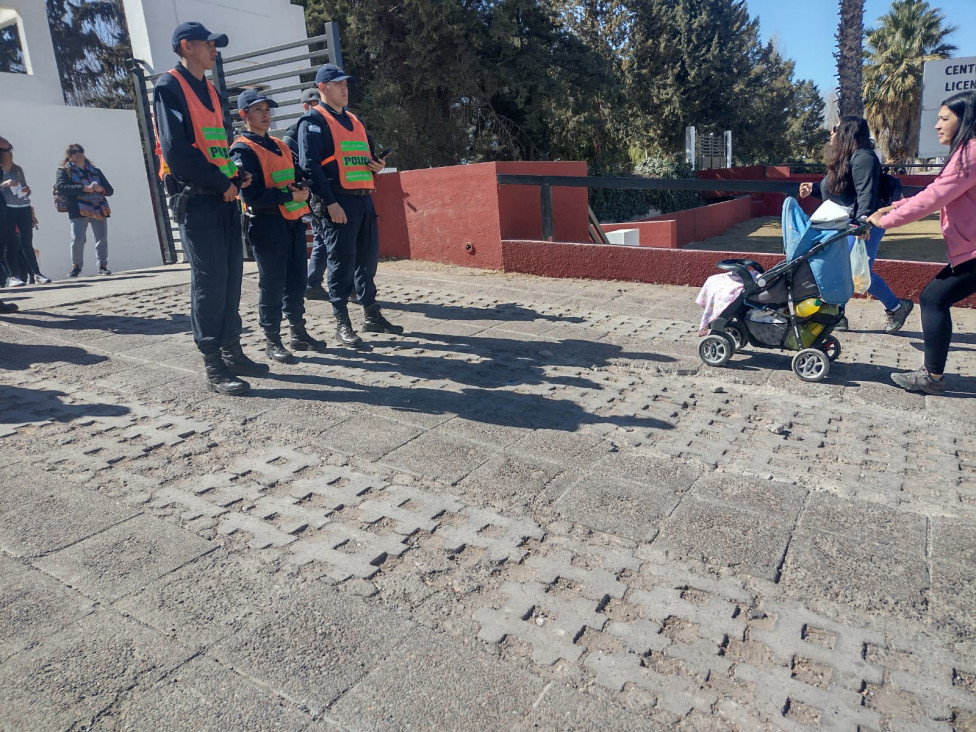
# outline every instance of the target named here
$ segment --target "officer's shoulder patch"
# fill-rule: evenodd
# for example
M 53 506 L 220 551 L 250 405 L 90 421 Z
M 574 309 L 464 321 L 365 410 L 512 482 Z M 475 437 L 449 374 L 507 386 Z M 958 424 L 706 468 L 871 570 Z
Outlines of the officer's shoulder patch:
M 309 124 L 308 127 L 309 131 L 320 133 L 322 128 L 318 125 L 313 124 Z
M 170 111 L 182 124 L 183 120 L 183 116 L 178 110 L 172 109 Z

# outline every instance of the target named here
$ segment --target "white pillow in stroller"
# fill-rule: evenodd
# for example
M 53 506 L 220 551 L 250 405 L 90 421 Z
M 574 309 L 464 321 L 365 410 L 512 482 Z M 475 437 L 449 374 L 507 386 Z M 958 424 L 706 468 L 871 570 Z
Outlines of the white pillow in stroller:
M 810 217 L 810 222 L 812 227 L 819 230 L 842 230 L 847 228 L 850 224 L 850 217 L 852 212 L 852 208 L 842 206 L 832 201 L 828 200 L 822 203 Z

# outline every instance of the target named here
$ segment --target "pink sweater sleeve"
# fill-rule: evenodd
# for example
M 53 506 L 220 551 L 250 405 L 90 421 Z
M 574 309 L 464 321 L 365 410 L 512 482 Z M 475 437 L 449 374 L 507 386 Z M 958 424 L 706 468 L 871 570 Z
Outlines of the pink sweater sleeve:
M 882 217 L 879 226 L 885 229 L 898 227 L 918 220 L 945 207 L 946 204 L 957 198 L 971 188 L 976 187 L 976 140 L 971 140 L 967 144 L 969 175 L 964 175 L 960 165 L 960 150 L 939 176 L 923 190 L 914 196 L 894 202 L 894 209 Z

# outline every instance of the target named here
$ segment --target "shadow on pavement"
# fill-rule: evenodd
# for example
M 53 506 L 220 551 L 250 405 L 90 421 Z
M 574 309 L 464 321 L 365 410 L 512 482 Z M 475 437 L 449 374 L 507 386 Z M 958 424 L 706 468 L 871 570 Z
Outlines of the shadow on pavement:
M 428 318 L 444 320 L 488 320 L 528 322 L 538 320 L 563 323 L 583 323 L 585 318 L 577 316 L 566 316 L 542 314 L 533 309 L 513 303 L 503 303 L 482 307 L 448 305 L 436 303 L 391 303 L 383 303 L 383 310 L 411 312 L 421 314 Z
M 91 365 L 108 360 L 106 356 L 92 353 L 80 347 L 56 345 L 10 344 L 2 343 L 0 347 L 0 370 L 24 370 L 37 363 L 65 363 L 79 365 Z
M 4 318 L 4 322 L 33 327 L 70 331 L 87 330 L 97 330 L 110 333 L 146 335 L 165 335 L 189 332 L 191 328 L 189 315 L 162 315 L 156 318 L 120 315 L 81 314 L 77 315 L 68 315 L 40 310 L 34 311 L 22 311 Z
M 0 386 L 0 424 L 9 425 L 48 421 L 68 422 L 81 417 L 115 417 L 130 413 L 130 409 L 124 406 L 100 403 L 66 404 L 61 399 L 67 395 L 63 392 L 43 389 L 31 389 L 15 386 Z

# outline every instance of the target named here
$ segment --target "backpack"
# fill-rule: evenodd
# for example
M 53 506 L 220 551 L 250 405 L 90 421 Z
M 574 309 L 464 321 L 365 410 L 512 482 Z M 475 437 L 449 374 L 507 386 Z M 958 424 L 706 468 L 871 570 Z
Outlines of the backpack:
M 54 186 L 52 191 L 54 204 L 57 212 L 62 213 L 68 213 L 67 201 L 58 191 L 57 186 Z
M 893 202 L 903 198 L 902 185 L 901 181 L 894 176 L 889 172 L 890 168 L 886 167 L 881 169 L 877 194 L 878 202 L 883 206 L 889 206 Z

